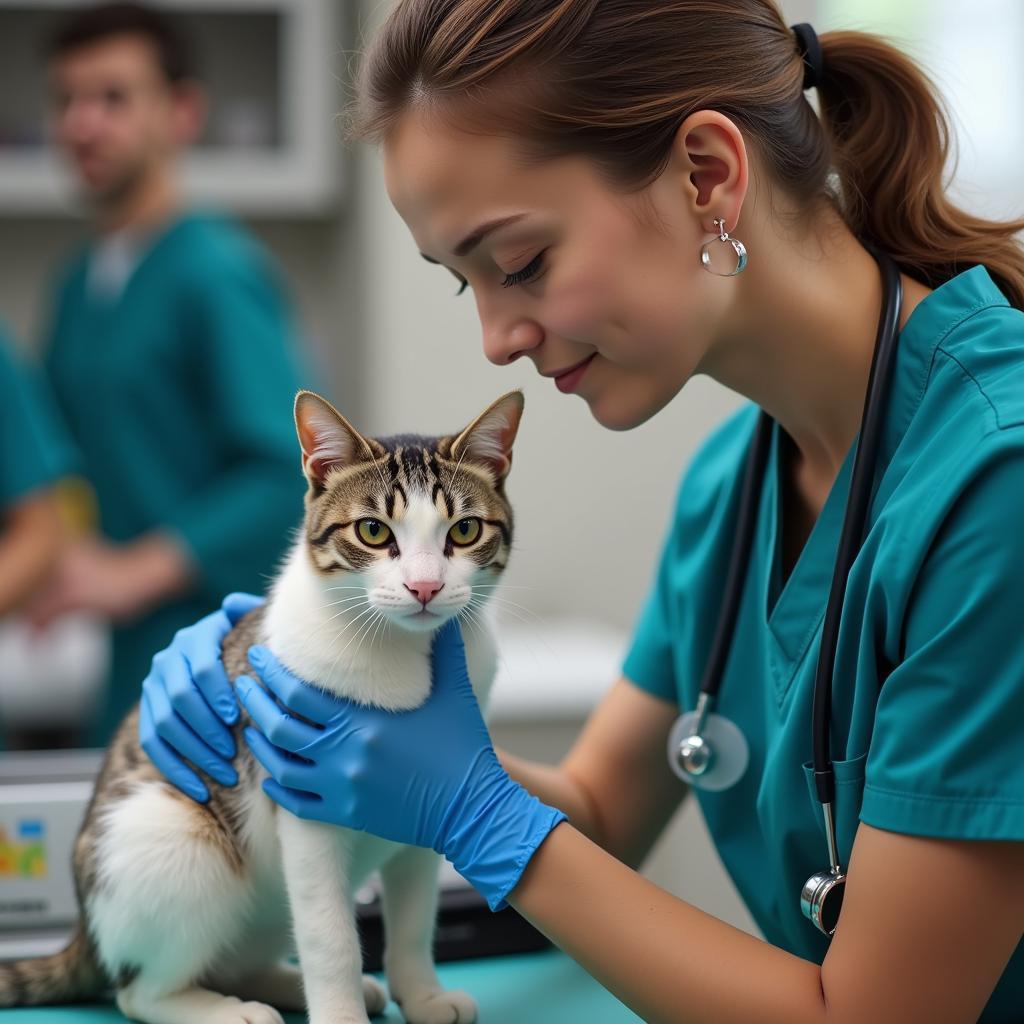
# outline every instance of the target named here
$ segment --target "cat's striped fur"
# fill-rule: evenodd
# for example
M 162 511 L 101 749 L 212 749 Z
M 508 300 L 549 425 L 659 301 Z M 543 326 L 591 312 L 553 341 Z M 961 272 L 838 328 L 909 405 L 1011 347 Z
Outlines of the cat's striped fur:
M 0 1007 L 37 1005 L 115 997 L 125 1015 L 154 1024 L 280 1024 L 279 1010 L 308 1010 L 312 1024 L 354 1023 L 383 1008 L 388 995 L 373 978 L 362 978 L 352 902 L 355 890 L 375 868 L 382 872 L 387 984 L 408 1020 L 421 1024 L 475 1020 L 475 1004 L 467 994 L 441 991 L 431 961 L 431 941 L 436 902 L 437 854 L 291 816 L 262 793 L 266 773 L 241 737 L 249 720 L 244 710 L 234 730 L 239 784 L 226 788 L 204 774 L 211 800 L 199 805 L 166 781 L 138 744 L 138 704 L 123 721 L 110 744 L 76 842 L 73 869 L 81 915 L 79 927 L 66 949 L 51 957 L 0 965 Z M 442 437 L 364 438 L 323 398 L 303 391 L 296 399 L 296 420 L 307 481 L 304 524 L 263 606 L 245 616 L 226 637 L 221 654 L 229 678 L 252 673 L 245 654 L 252 643 L 263 642 L 296 674 L 333 692 L 392 709 L 416 707 L 430 691 L 430 635 L 451 614 L 470 616 L 464 635 L 470 677 L 484 709 L 497 662 L 487 623 L 479 614 L 508 558 L 514 521 L 503 487 L 522 407 L 522 395 L 515 391 L 495 402 L 460 434 Z M 373 547 L 360 540 L 359 523 L 371 520 L 390 530 L 391 543 Z M 451 539 L 472 533 L 463 524 L 479 519 L 479 538 L 464 547 Z M 301 973 L 281 963 L 294 942 L 300 955 Z M 431 621 L 422 593 L 434 591 Z

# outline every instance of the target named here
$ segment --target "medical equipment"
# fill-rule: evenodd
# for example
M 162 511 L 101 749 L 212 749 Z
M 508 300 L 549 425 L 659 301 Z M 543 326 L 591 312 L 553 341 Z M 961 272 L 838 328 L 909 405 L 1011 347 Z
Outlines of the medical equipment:
M 849 492 L 823 625 L 815 677 L 812 718 L 813 758 L 817 797 L 823 808 L 830 867 L 806 880 L 799 897 L 804 914 L 827 936 L 833 935 L 841 909 L 846 877 L 838 861 L 833 807 L 835 786 L 830 750 L 831 686 L 842 605 L 848 574 L 862 542 L 877 453 L 897 348 L 897 328 L 903 290 L 899 270 L 891 257 L 865 244 L 882 271 L 884 295 Z M 770 415 L 761 411 L 743 476 L 737 534 L 732 550 L 720 616 L 695 710 L 679 716 L 667 741 L 669 763 L 676 775 L 700 789 L 721 790 L 738 782 L 750 757 L 742 731 L 728 719 L 713 712 L 733 633 L 749 557 L 773 425 Z

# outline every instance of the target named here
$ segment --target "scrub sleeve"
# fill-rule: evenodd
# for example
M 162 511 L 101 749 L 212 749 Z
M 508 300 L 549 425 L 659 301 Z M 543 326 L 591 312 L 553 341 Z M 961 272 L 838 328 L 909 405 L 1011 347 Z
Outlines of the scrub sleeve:
M 918 577 L 905 620 L 905 651 L 881 687 L 867 764 L 860 820 L 879 828 L 916 835 L 964 839 L 1024 840 L 1024 636 L 1020 620 L 1024 605 L 1024 530 L 1020 521 L 1024 502 L 1024 425 L 1016 425 L 983 442 L 986 449 L 973 478 L 941 523 Z
M 74 453 L 44 379 L 35 366 L 19 354 L 4 330 L 0 325 L 0 507 L 7 508 L 34 490 L 48 485 L 76 468 Z

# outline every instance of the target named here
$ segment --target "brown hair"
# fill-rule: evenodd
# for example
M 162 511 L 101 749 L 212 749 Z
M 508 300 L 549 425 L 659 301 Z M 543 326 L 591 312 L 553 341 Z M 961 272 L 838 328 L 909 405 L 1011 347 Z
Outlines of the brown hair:
M 140 36 L 150 43 L 156 54 L 161 71 L 171 85 L 197 77 L 191 42 L 184 33 L 178 20 L 153 7 L 134 2 L 112 2 L 74 10 L 66 15 L 46 42 L 45 50 L 47 58 L 59 58 L 85 47 L 114 36 L 127 35 Z
M 794 35 L 771 0 L 398 0 L 363 58 L 355 101 L 348 111 L 349 138 L 381 142 L 409 106 L 428 107 L 463 130 L 513 136 L 530 162 L 571 155 L 588 156 L 609 182 L 627 191 L 641 190 L 664 170 L 678 126 L 694 111 L 712 107 L 735 122 L 767 171 L 768 186 L 779 185 L 806 217 L 826 204 L 838 213 L 855 237 L 888 253 L 905 272 L 932 288 L 982 262 L 1013 306 L 1024 309 L 1024 250 L 1013 234 L 1024 228 L 1024 221 L 990 221 L 959 209 L 945 196 L 942 177 L 950 140 L 949 117 L 938 89 L 917 64 L 881 37 L 857 31 L 829 31 L 820 36 L 825 72 L 818 86 L 820 120 L 803 93 L 804 64 Z

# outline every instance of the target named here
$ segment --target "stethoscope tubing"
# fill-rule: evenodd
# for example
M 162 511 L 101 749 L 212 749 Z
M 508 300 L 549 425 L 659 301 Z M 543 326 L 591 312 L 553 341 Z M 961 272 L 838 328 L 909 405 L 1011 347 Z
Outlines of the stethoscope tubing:
M 902 282 L 898 268 L 890 257 L 867 245 L 883 272 L 885 298 L 878 328 L 878 343 L 875 348 L 870 369 L 861 427 L 851 478 L 849 493 L 823 625 L 815 678 L 812 718 L 814 777 L 819 802 L 833 804 L 835 795 L 834 777 L 830 747 L 831 697 L 839 628 L 849 573 L 861 547 L 868 510 L 873 491 L 874 474 L 897 352 L 897 325 L 902 302 Z
M 738 513 L 739 532 L 734 542 L 725 586 L 723 603 L 700 689 L 701 696 L 706 695 L 704 706 L 711 705 L 719 690 L 729 654 L 757 521 L 756 512 L 763 486 L 774 420 L 763 410 L 759 416 L 752 445 L 746 461 Z
M 903 293 L 899 266 L 887 255 L 868 243 L 864 244 L 882 270 L 883 298 L 847 500 L 832 579 L 825 612 L 814 683 L 812 714 L 813 765 L 816 795 L 822 806 L 829 854 L 829 870 L 812 875 L 801 892 L 801 907 L 826 936 L 834 932 L 846 881 L 838 857 L 834 814 L 835 782 L 830 746 L 832 685 L 841 617 L 849 574 L 863 542 L 868 509 L 873 495 L 875 470 L 896 361 L 899 317 Z M 692 733 L 673 751 L 676 729 L 687 732 L 688 715 L 682 715 L 669 739 L 673 768 L 692 781 L 707 770 L 715 753 L 701 737 L 716 702 L 729 653 L 748 566 L 775 421 L 762 409 L 744 469 L 739 505 L 737 535 L 733 544 L 720 613 L 699 693 Z M 737 741 L 742 744 L 742 733 L 729 722 Z M 734 761 L 734 770 L 741 772 L 746 760 Z M 729 776 L 721 775 L 719 785 L 730 785 Z M 716 716 L 720 736 L 726 721 Z

